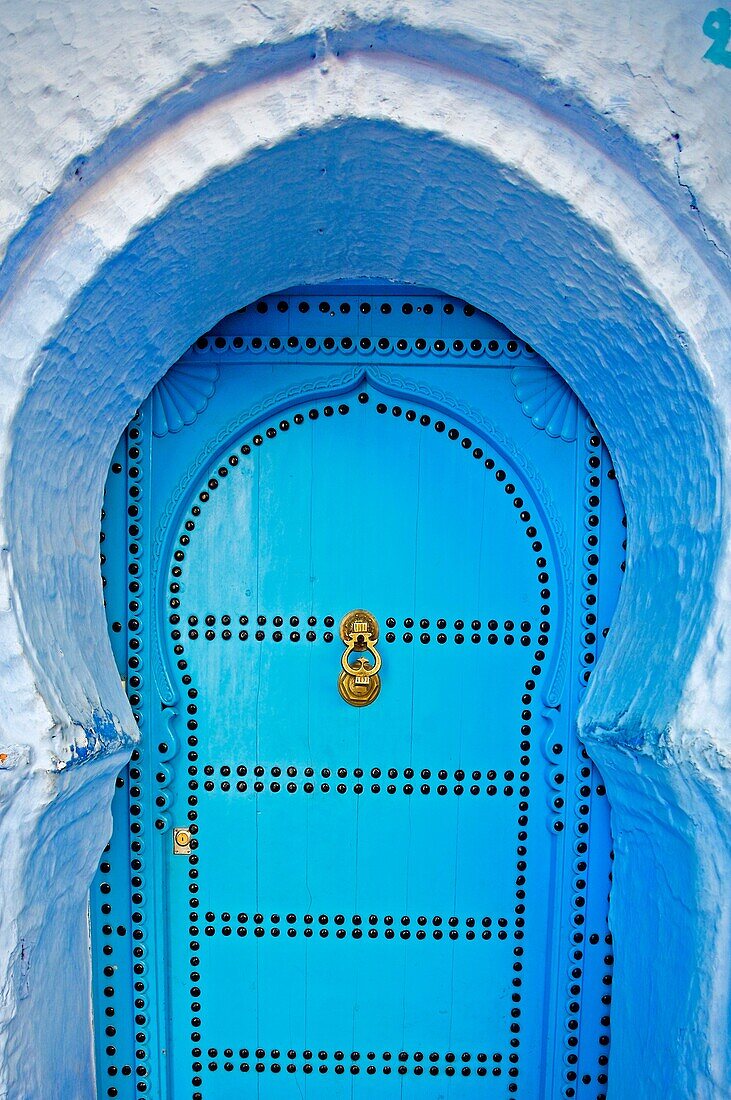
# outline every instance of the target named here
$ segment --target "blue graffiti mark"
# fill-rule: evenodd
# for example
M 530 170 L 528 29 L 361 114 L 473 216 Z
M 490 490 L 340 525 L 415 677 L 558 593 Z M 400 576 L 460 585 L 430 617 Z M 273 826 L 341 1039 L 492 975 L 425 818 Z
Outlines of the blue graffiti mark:
M 731 68 L 731 52 L 728 48 L 728 44 L 731 37 L 731 14 L 727 9 L 718 8 L 708 13 L 703 24 L 703 33 L 712 40 L 712 44 L 702 57 L 716 64 Z

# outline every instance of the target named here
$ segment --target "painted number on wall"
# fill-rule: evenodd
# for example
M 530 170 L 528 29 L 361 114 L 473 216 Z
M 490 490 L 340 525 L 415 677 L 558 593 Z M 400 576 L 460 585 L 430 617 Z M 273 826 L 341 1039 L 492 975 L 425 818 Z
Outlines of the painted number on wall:
M 731 36 L 731 14 L 727 9 L 718 8 L 708 13 L 703 24 L 703 33 L 712 40 L 712 44 L 703 56 L 711 62 L 731 68 L 731 50 L 727 49 Z

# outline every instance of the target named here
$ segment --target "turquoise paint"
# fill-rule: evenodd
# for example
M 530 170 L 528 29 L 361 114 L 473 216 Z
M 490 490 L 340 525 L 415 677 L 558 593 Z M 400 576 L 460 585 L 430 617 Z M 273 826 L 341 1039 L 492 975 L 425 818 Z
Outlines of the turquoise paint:
M 612 949 L 607 924 L 611 840 L 604 785 L 577 737 L 576 713 L 615 606 L 623 558 L 623 511 L 607 452 L 577 398 L 541 358 L 498 323 L 449 296 L 361 283 L 289 291 L 229 316 L 189 350 L 158 385 L 120 442 L 106 485 L 103 551 L 110 636 L 143 738 L 114 798 L 114 833 L 91 894 L 99 1096 L 206 1097 L 349 1095 L 463 1097 L 475 1094 L 603 1096 L 606 1086 Z M 382 692 L 371 708 L 352 710 L 338 697 L 339 617 L 356 605 L 371 609 L 381 624 Z M 172 828 L 183 824 L 196 834 L 193 858 L 172 855 Z
M 710 989 L 722 966 L 725 897 L 713 886 L 729 839 L 721 762 L 700 734 L 679 723 L 677 708 L 713 605 L 720 532 L 717 411 L 704 377 L 650 292 L 642 294 L 604 238 L 574 219 L 561 204 L 503 178 L 488 162 L 430 136 L 427 142 L 390 127 L 355 125 L 299 139 L 185 197 L 99 272 L 50 346 L 16 421 L 10 505 L 16 532 L 15 574 L 30 636 L 47 639 L 40 666 L 49 684 L 63 670 L 63 690 L 111 700 L 120 679 L 103 661 L 98 572 L 93 552 L 104 477 L 115 439 L 151 386 L 199 332 L 265 289 L 352 271 L 383 272 L 402 281 L 447 287 L 511 322 L 511 327 L 544 351 L 583 397 L 612 445 L 630 518 L 630 552 L 620 608 L 579 719 L 601 763 L 612 798 L 617 857 L 611 918 L 617 941 L 612 1028 L 612 1087 L 619 1097 L 639 1088 L 647 1095 L 703 1096 L 727 1075 L 716 1031 L 727 1023 L 716 997 L 695 997 L 699 988 Z M 322 157 L 349 163 L 358 151 L 358 171 L 342 172 L 327 195 L 308 188 Z M 100 759 L 83 776 L 100 809 L 86 835 L 106 836 L 106 786 L 100 795 Z M 59 1072 L 58 1063 L 37 1057 L 34 1081 Z M 668 445 L 666 394 L 673 392 L 673 445 Z M 47 431 L 48 424 L 78 423 L 84 409 L 83 431 Z M 468 214 L 458 200 L 467 179 L 474 209 Z M 21 487 L 35 477 L 44 481 L 30 501 Z M 115 719 L 130 732 L 134 725 L 120 702 Z M 427 169 L 439 185 L 425 192 L 419 181 Z M 64 1047 L 66 1072 L 76 1073 L 77 1060 Z M 70 471 L 71 482 L 59 485 L 59 469 Z M 718 693 L 707 692 L 708 707 L 716 705 Z M 264 198 L 292 194 L 289 203 Z M 205 226 L 205 249 L 196 227 Z
M 708 13 L 703 24 L 703 34 L 712 39 L 712 44 L 702 57 L 716 64 L 731 68 L 731 50 L 727 49 L 731 36 L 731 14 L 727 9 L 718 8 Z
M 632 538 L 622 606 L 579 720 L 601 757 L 612 798 L 618 854 L 611 916 L 619 943 L 612 1023 L 612 1087 L 617 1095 L 714 1097 L 728 1085 L 728 1003 L 725 981 L 727 902 L 729 811 L 724 752 L 722 621 L 723 555 L 724 365 L 727 361 L 722 232 L 708 217 L 722 177 L 702 169 L 709 159 L 713 72 L 691 89 L 681 65 L 676 13 L 663 9 L 664 22 L 649 21 L 642 73 L 652 73 L 664 96 L 633 95 L 630 69 L 614 103 L 621 130 L 576 103 L 576 82 L 558 79 L 545 82 L 545 48 L 534 38 L 536 72 L 525 50 L 508 65 L 498 51 L 513 38 L 490 23 L 490 40 L 479 42 L 467 23 L 461 53 L 429 16 L 421 41 L 413 26 L 365 28 L 359 45 L 382 44 L 384 81 L 396 51 L 407 68 L 419 56 L 437 86 L 469 71 L 481 77 L 481 97 L 496 87 L 549 112 L 559 145 L 571 133 L 570 161 L 580 170 L 599 153 L 604 157 L 590 194 L 601 201 L 582 205 L 565 179 L 556 188 L 482 147 L 468 157 L 458 140 L 440 141 L 441 115 L 418 136 L 405 111 L 396 130 L 353 122 L 350 101 L 342 105 L 343 129 L 301 136 L 287 152 L 281 136 L 226 181 L 204 176 L 187 195 L 159 190 L 155 142 L 130 141 L 129 158 L 96 189 L 70 183 L 68 191 L 97 217 L 116 181 L 147 160 L 161 205 L 142 205 L 140 236 L 123 241 L 127 203 L 112 204 L 95 237 L 77 209 L 47 225 L 42 250 L 23 234 L 3 342 L 10 408 L 16 408 L 8 476 L 8 546 L 13 578 L 11 620 L 19 613 L 39 695 L 58 721 L 51 734 L 30 695 L 16 692 L 18 664 L 9 658 L 13 740 L 33 739 L 34 769 L 9 805 L 6 876 L 18 875 L 8 898 L 6 960 L 29 919 L 50 931 L 33 951 L 31 973 L 46 975 L 17 1006 L 8 1004 L 3 1069 L 11 1095 L 86 1094 L 88 993 L 84 932 L 59 955 L 55 930 L 85 928 L 86 858 L 93 862 L 107 834 L 106 761 L 98 758 L 65 778 L 76 786 L 58 820 L 59 846 L 31 831 L 21 853 L 13 839 L 40 789 L 47 823 L 47 781 L 36 783 L 38 763 L 51 751 L 66 760 L 71 739 L 85 734 L 100 698 L 119 728 L 133 731 L 103 633 L 96 551 L 101 488 L 114 443 L 139 401 L 195 335 L 240 303 L 277 286 L 363 271 L 450 289 L 482 305 L 540 348 L 578 390 L 610 441 L 626 494 Z M 706 184 L 703 217 L 687 218 L 674 167 L 656 152 L 669 133 L 668 102 L 686 118 L 682 178 L 698 164 Z M 626 71 L 596 49 L 581 50 L 581 87 L 590 100 L 606 104 L 604 79 Z M 212 139 L 196 113 L 186 121 L 192 161 Z M 663 244 L 646 264 L 630 240 L 644 225 Z M 623 197 L 637 216 L 608 229 L 601 215 Z M 199 67 L 185 61 L 180 99 L 194 101 Z M 336 52 L 356 47 L 353 37 L 327 30 L 320 40 Z M 681 16 L 689 39 L 698 34 L 703 10 Z M 82 795 L 94 809 L 71 841 Z M 146 134 L 166 127 L 165 95 Z M 59 875 L 58 848 L 71 852 L 71 874 Z M 73 277 L 93 253 L 98 258 L 77 286 Z M 98 176 L 110 166 L 108 146 L 97 154 Z M 179 20 L 187 60 L 190 56 L 189 23 Z M 585 24 L 602 37 L 593 15 L 584 9 Z M 211 62 L 208 39 L 199 59 Z M 655 134 L 645 154 L 637 144 Z

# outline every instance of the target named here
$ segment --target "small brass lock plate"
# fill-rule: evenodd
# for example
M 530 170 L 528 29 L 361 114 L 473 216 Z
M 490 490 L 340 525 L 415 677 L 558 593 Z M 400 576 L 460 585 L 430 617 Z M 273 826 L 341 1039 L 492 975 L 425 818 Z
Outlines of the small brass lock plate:
M 173 855 L 188 855 L 191 851 L 191 835 L 188 829 L 184 827 L 175 827 L 173 830 Z
M 340 624 L 340 636 L 346 648 L 341 657 L 341 670 L 338 682 L 338 688 L 342 698 L 349 704 L 356 707 L 362 707 L 370 704 L 376 699 L 380 691 L 381 683 L 379 672 L 381 667 L 381 658 L 375 647 L 378 640 L 378 625 L 373 615 L 362 609 L 356 609 L 344 616 Z

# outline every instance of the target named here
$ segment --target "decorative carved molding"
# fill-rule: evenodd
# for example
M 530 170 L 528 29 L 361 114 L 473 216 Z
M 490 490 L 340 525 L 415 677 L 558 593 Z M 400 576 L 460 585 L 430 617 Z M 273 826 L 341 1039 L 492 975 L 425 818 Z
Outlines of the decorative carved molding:
M 151 413 L 152 429 L 155 436 L 161 438 L 170 433 L 175 433 L 192 424 L 206 407 L 214 392 L 219 373 L 219 366 L 214 360 L 195 362 L 186 361 L 175 364 L 156 385 L 151 396 Z
M 520 402 L 523 412 L 539 430 L 544 430 L 552 438 L 559 438 L 567 442 L 575 442 L 578 436 L 579 398 L 554 369 L 539 361 L 517 365 L 510 374 L 515 391 L 516 399 Z

